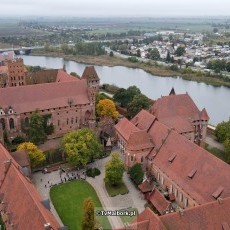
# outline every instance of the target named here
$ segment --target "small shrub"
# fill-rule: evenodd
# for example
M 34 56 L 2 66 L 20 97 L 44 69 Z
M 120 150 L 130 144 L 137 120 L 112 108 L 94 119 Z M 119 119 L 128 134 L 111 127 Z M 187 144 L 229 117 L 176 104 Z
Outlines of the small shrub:
M 86 175 L 89 177 L 93 177 L 94 178 L 96 176 L 100 175 L 101 173 L 99 169 L 95 168 L 91 168 L 86 171 Z

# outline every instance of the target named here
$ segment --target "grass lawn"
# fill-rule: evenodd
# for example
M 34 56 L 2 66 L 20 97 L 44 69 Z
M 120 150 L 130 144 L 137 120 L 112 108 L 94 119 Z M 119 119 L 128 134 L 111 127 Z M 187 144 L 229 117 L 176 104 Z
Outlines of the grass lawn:
M 50 193 L 51 199 L 64 225 L 68 226 L 68 230 L 81 230 L 81 224 L 83 213 L 83 202 L 85 198 L 92 197 L 95 207 L 101 207 L 101 203 L 93 187 L 87 182 L 83 180 L 77 180 L 75 181 L 69 182 L 58 186 L 52 187 Z M 108 219 L 105 217 L 97 217 L 97 219 L 100 223 L 104 229 L 111 229 Z
M 111 197 L 121 194 L 125 194 L 129 192 L 129 191 L 126 186 L 122 181 L 121 183 L 116 186 L 112 186 L 106 183 L 105 184 L 106 189 L 110 197 L 111 195 Z
M 132 217 L 131 215 L 129 216 L 120 216 L 121 219 L 123 223 L 131 223 L 135 218 L 136 220 L 136 218 L 138 214 L 138 210 L 135 208 L 129 208 L 126 210 L 130 213 L 132 213 Z

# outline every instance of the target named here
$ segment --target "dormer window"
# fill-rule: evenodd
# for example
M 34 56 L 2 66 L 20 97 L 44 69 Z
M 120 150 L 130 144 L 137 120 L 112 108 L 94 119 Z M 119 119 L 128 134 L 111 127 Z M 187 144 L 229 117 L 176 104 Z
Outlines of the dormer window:
M 224 189 L 224 187 L 220 186 L 219 186 L 217 190 L 211 195 L 216 199 L 220 196 Z
M 176 154 L 175 153 L 171 155 L 168 159 L 169 162 L 172 163 L 176 157 Z
M 197 169 L 193 169 L 189 172 L 188 176 L 191 180 L 193 178 L 197 171 Z

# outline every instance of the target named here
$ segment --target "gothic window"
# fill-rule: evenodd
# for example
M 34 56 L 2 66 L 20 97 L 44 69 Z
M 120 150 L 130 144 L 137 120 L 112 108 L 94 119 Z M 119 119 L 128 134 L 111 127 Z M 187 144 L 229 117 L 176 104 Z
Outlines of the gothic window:
M 29 127 L 29 119 L 30 118 L 26 117 L 24 123 L 25 121 L 25 127 Z
M 131 161 L 133 161 L 133 156 L 131 156 Z
M 0 120 L 1 125 L 3 130 L 5 130 L 5 120 L 6 119 L 2 118 Z
M 58 120 L 58 126 L 60 126 L 60 120 Z
M 74 118 L 71 118 L 71 124 L 75 123 L 74 122 Z
M 11 118 L 10 117 L 9 122 L 10 129 L 14 129 L 15 127 L 13 118 Z
M 143 162 L 143 155 L 141 158 L 141 162 Z
M 75 122 L 77 123 L 78 122 L 78 118 L 76 116 Z
M 67 117 L 67 126 L 69 123 L 69 119 Z

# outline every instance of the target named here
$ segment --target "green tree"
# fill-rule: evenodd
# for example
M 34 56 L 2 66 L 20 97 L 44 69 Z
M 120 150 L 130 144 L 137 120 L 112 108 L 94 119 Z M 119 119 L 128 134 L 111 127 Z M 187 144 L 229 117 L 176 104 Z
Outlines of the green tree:
M 226 69 L 229 73 L 230 71 L 230 62 L 227 62 L 226 65 Z
M 82 230 L 94 230 L 94 224 L 95 226 L 94 217 L 94 205 L 91 197 L 89 197 L 85 199 L 83 203 L 83 213 L 82 226 Z
M 114 56 L 113 50 L 112 52 L 111 50 L 109 56 L 112 57 Z
M 128 104 L 127 109 L 129 117 L 131 118 L 135 116 L 137 114 L 143 109 L 148 109 L 150 105 L 149 99 L 144 95 L 142 94 L 137 94 L 139 95 L 135 95 L 132 101 Z
M 225 122 L 226 121 L 224 121 L 220 123 L 216 126 L 215 134 L 217 138 L 218 141 L 223 143 L 225 140 L 230 138 L 230 117 L 229 120 Z
M 170 52 L 168 50 L 166 58 L 166 62 L 170 62 L 171 60 Z
M 94 159 L 99 157 L 102 156 L 103 152 L 103 148 L 101 144 L 99 142 L 94 132 L 87 128 L 83 128 L 85 129 L 75 130 L 70 132 L 66 134 L 63 138 L 61 142 L 62 149 L 64 150 L 67 155 L 67 160 L 74 165 L 79 166 L 84 166 L 88 163 Z
M 213 31 L 215 33 L 219 32 L 218 31 L 218 28 L 214 28 Z
M 112 155 L 112 159 L 108 162 L 106 163 L 105 168 L 105 182 L 113 186 L 115 186 L 119 184 L 122 180 L 122 178 L 124 170 L 124 164 L 120 157 L 118 153 L 113 153 Z
M 137 49 L 137 57 L 141 57 L 141 53 L 140 49 Z
M 138 185 L 142 183 L 144 175 L 144 173 L 142 169 L 142 165 L 140 164 L 136 164 L 132 166 L 129 171 L 130 178 L 134 181 L 136 185 Z
M 178 56 L 182 56 L 185 52 L 185 48 L 181 46 L 180 46 L 176 49 L 175 54 Z
M 29 157 L 32 169 L 38 167 L 42 165 L 46 159 L 46 158 L 43 152 L 35 145 L 31 142 L 25 142 L 21 144 L 17 147 L 18 152 L 24 150 L 28 152 Z
M 29 140 L 35 144 L 39 144 L 44 143 L 44 142 L 46 138 L 46 134 L 44 128 L 44 118 L 36 111 L 30 116 L 29 123 Z
M 126 107 L 127 103 L 128 105 L 127 90 L 123 88 L 120 88 L 114 95 L 113 97 L 116 102 L 120 103 L 122 107 Z
M 155 48 L 151 50 L 149 54 L 150 59 L 155 60 L 159 60 L 160 58 L 160 54 L 157 48 Z

